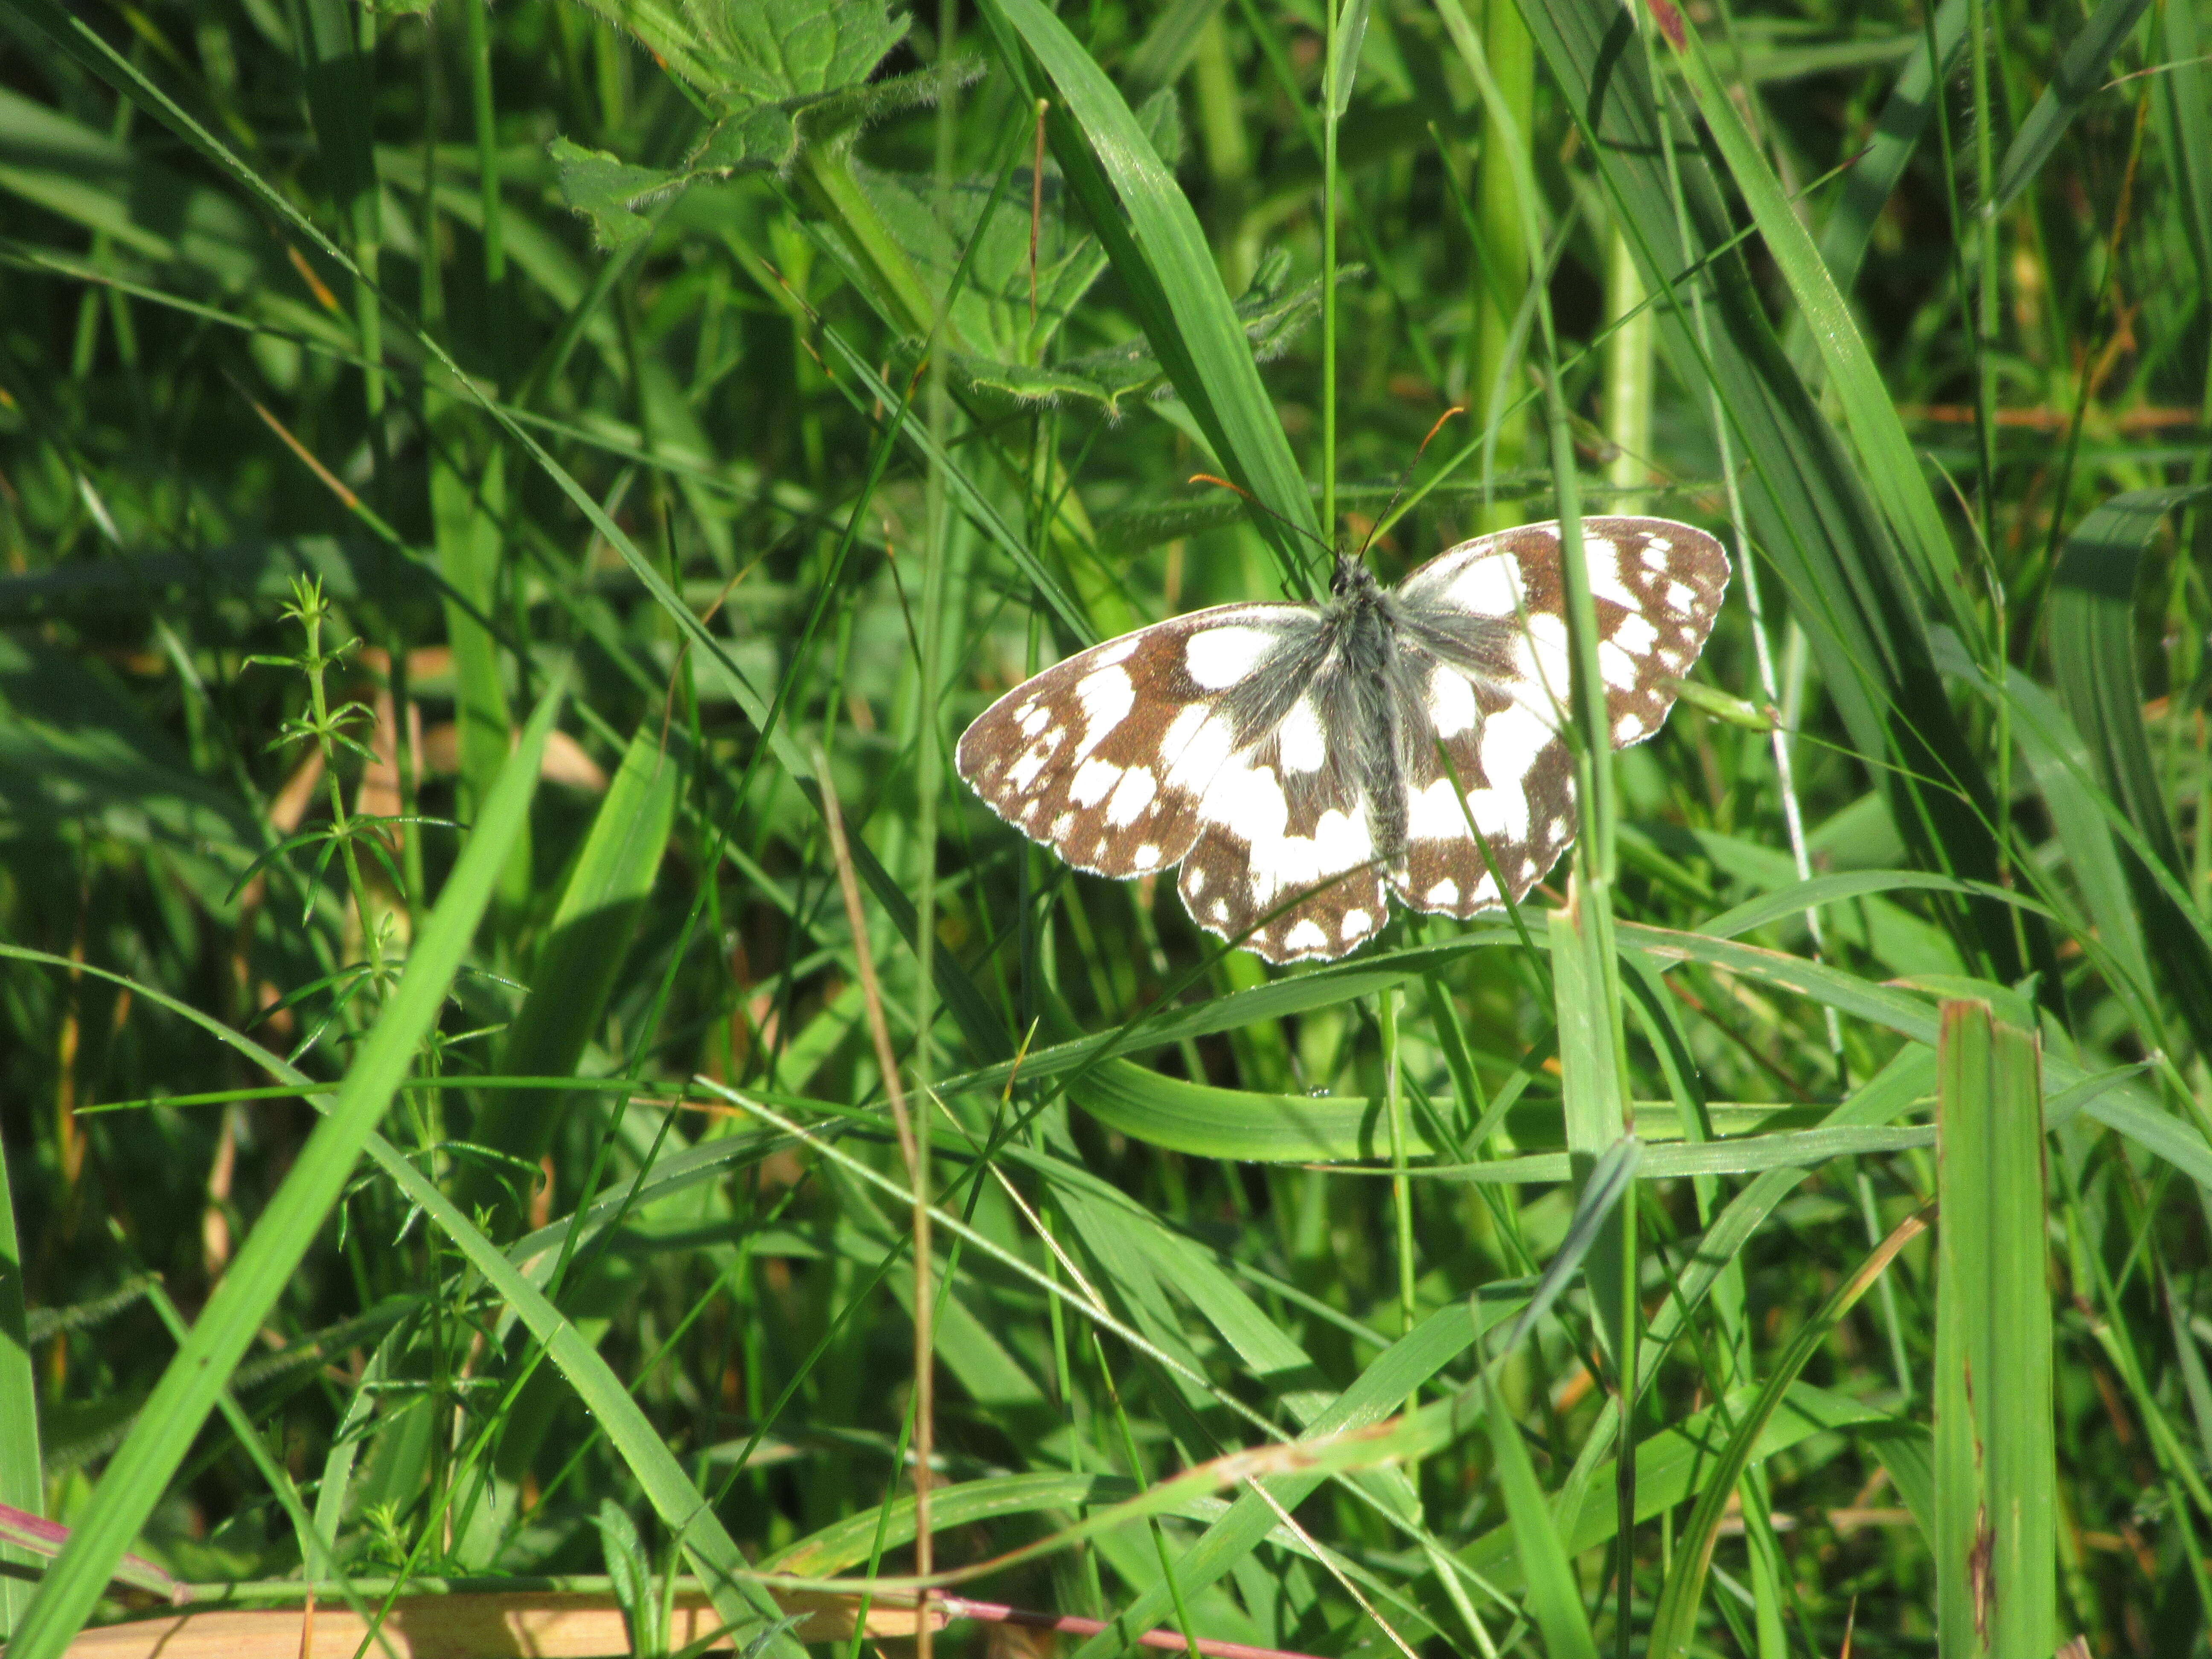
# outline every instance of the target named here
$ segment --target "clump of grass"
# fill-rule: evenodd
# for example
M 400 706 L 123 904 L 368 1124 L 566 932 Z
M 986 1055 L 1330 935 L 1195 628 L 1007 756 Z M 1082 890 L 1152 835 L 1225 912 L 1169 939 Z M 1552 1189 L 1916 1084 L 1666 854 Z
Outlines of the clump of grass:
M 401 1595 L 467 1582 L 605 1589 L 645 1648 L 706 1617 L 756 1650 L 901 1631 L 966 1649 L 1008 1607 L 1053 1614 L 1074 1659 L 1130 1645 L 1549 1652 L 2180 1652 L 2203 1639 L 2212 1419 L 2198 1188 L 2212 1182 L 2204 531 L 2212 339 L 2212 77 L 2191 5 L 2041 10 L 1322 4 L 762 3 L 659 10 L 544 0 L 423 10 L 185 1 L 118 22 L 30 0 L 0 88 L 0 1587 L 9 1653 L 45 1659 L 152 1583 L 382 1619 Z M 1347 962 L 1276 974 L 1199 932 L 1153 883 L 1102 884 L 1010 839 L 951 774 L 951 738 L 990 696 L 1077 646 L 1201 604 L 1313 592 L 1316 550 L 1349 530 L 1390 577 L 1479 528 L 1627 505 L 1711 526 L 1744 576 L 1688 696 L 1656 740 L 1617 756 L 1577 701 L 1584 841 L 1527 915 L 1410 920 Z M 1403 502 L 1390 484 L 1452 404 L 1473 417 L 1425 452 Z

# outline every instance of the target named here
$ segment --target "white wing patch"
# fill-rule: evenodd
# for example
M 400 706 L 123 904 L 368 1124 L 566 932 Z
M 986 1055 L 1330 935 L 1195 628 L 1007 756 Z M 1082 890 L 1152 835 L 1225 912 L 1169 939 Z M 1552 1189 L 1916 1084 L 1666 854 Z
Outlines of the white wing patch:
M 1255 672 L 1276 650 L 1280 636 L 1267 629 L 1232 625 L 1206 629 L 1191 635 L 1185 648 L 1186 668 L 1192 681 L 1207 690 L 1223 690 L 1237 684 Z

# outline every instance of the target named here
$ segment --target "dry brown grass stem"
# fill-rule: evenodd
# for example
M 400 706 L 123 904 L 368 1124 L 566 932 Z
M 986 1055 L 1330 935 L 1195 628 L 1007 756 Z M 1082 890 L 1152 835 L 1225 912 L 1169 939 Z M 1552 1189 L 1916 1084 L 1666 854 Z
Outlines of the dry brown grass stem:
M 930 1512 L 930 1473 L 933 1451 L 933 1355 L 932 1247 L 927 1176 L 902 1085 L 898 1059 L 891 1042 L 868 936 L 866 920 L 828 758 L 817 744 L 812 759 L 821 793 L 823 813 L 852 934 L 856 972 L 860 981 L 867 1022 L 912 1188 L 913 1221 L 914 1387 L 915 1528 L 914 1561 L 915 1577 L 926 1579 L 934 1570 Z M 915 1632 L 917 1659 L 930 1659 L 933 1632 L 926 1617 Z

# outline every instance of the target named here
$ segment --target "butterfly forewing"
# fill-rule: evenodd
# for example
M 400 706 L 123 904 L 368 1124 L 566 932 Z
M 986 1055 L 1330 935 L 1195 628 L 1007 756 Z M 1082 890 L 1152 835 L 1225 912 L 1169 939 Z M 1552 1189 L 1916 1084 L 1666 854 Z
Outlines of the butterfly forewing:
M 1319 631 L 1316 612 L 1287 604 L 1221 606 L 1164 622 L 1089 648 L 1044 672 L 1001 697 L 963 733 L 956 755 L 958 771 L 999 816 L 1079 868 L 1123 878 L 1174 866 L 1186 857 L 1200 830 L 1200 802 L 1240 740 L 1234 698 L 1238 688 L 1285 653 L 1294 657 Z
M 1554 865 L 1577 830 L 1571 758 L 1560 732 L 1568 722 L 1570 665 L 1557 525 L 1523 526 L 1457 545 L 1410 574 L 1396 591 L 1411 647 L 1437 662 L 1421 710 L 1431 720 L 1430 742 L 1413 745 L 1407 762 L 1408 840 L 1405 863 L 1392 884 L 1410 906 L 1464 917 L 1500 904 L 1496 875 L 1516 902 Z M 1615 748 L 1644 740 L 1658 730 L 1674 701 L 1676 683 L 1704 648 L 1729 576 L 1724 550 L 1708 533 L 1665 520 L 1594 518 L 1583 521 L 1584 553 L 1595 604 L 1609 739 Z M 1470 821 L 1489 846 L 1486 862 L 1470 830 Z

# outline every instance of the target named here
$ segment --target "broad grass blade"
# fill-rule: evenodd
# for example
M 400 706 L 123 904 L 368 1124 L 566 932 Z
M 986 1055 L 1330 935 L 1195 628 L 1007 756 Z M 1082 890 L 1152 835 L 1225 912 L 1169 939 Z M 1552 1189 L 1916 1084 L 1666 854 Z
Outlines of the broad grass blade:
M 509 1076 L 564 1077 L 572 1073 L 592 1034 L 599 1030 L 608 1000 L 628 956 L 635 925 L 661 866 L 684 786 L 690 775 L 688 738 L 649 716 L 635 734 L 573 867 L 531 975 L 528 996 L 507 1031 L 501 1067 Z M 558 1091 L 498 1092 L 483 1097 L 471 1139 L 534 1165 L 552 1141 L 563 1098 Z M 463 1212 L 497 1200 L 502 1190 L 498 1175 L 485 1164 L 471 1164 L 459 1194 Z
M 1939 1206 L 1934 1451 L 1938 1641 L 1946 1659 L 2050 1653 L 2057 1647 L 2057 1477 L 2039 1040 L 1994 1020 L 1986 1004 L 1956 1000 L 1943 1005 L 1937 1097 Z
M 2060 698 L 2087 747 L 2100 780 L 2154 858 L 2173 877 L 2186 882 L 2187 871 L 2142 721 L 2140 683 L 2135 659 L 2135 593 L 2137 574 L 2148 544 L 2166 513 L 2203 493 L 2200 488 L 2135 489 L 2093 510 L 2069 538 L 2057 566 L 2050 606 L 2051 647 Z M 2156 938 L 2165 980 L 2200 1048 L 2212 1042 L 2212 950 L 2132 848 L 2120 852 L 2148 937 Z
M 1578 873 L 1572 891 L 1579 902 L 1548 913 L 1565 1135 L 1571 1162 L 1584 1200 L 1593 1191 L 1598 1161 L 1633 1127 L 1621 1120 L 1628 1093 L 1623 1086 L 1616 1036 L 1621 1027 L 1615 1011 L 1608 1006 L 1598 916 Z M 1632 1333 L 1628 1330 L 1628 1243 L 1620 1215 L 1609 1210 L 1606 1233 L 1589 1259 L 1589 1280 L 1593 1305 L 1609 1363 L 1632 1368 Z
M 58 1659 L 95 1606 L 104 1585 L 165 1492 L 219 1394 L 319 1231 L 439 1013 L 533 798 L 544 747 L 564 693 L 558 684 L 540 701 L 419 935 L 392 996 L 358 1048 L 331 1110 L 317 1126 L 158 1383 L 103 1476 L 65 1551 L 45 1578 L 9 1648 L 11 1659 Z

